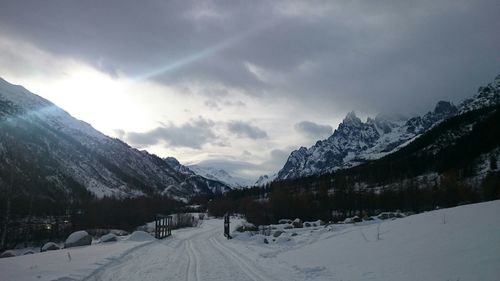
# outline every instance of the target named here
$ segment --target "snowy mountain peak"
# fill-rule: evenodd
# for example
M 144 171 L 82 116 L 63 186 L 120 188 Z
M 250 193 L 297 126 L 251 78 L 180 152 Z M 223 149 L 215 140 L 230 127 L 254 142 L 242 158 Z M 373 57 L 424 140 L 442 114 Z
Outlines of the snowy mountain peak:
M 446 101 L 439 101 L 436 105 L 434 110 L 434 114 L 447 115 L 454 114 L 457 112 L 457 108 L 450 102 Z
M 479 87 L 477 94 L 475 96 L 465 99 L 459 106 L 459 112 L 462 113 L 473 110 L 489 106 L 495 105 L 500 103 L 500 74 L 494 79 L 493 83 L 489 83 L 487 86 L 483 86 Z
M 253 185 L 256 186 L 263 186 L 269 183 L 270 183 L 276 179 L 277 175 L 276 173 L 270 176 L 266 175 L 261 175 L 258 179 Z
M 241 188 L 250 186 L 254 183 L 251 180 L 231 175 L 226 170 L 216 168 L 197 165 L 190 165 L 189 168 L 196 174 L 212 180 L 218 181 L 232 188 Z
M 500 74 L 496 76 L 493 83 L 493 87 L 497 89 L 499 89 L 500 87 Z
M 393 115 L 395 116 L 381 114 L 374 118 L 368 118 L 366 122 L 361 121 L 354 112 L 350 112 L 330 137 L 325 140 L 318 141 L 315 145 L 309 148 L 302 147 L 298 150 L 292 152 L 284 166 L 278 173 L 277 180 L 294 178 L 329 172 L 339 169 L 355 166 L 369 160 L 377 159 L 397 150 L 442 121 L 464 112 L 500 103 L 500 76 L 497 76 L 493 84 L 480 88 L 477 95 L 466 100 L 457 107 L 453 103 L 445 101 L 439 101 L 433 110 L 423 115 L 407 119 L 403 116 Z
M 358 125 L 362 123 L 361 119 L 357 117 L 356 113 L 353 111 L 352 111 L 348 113 L 345 118 L 344 118 L 342 123 L 346 125 Z

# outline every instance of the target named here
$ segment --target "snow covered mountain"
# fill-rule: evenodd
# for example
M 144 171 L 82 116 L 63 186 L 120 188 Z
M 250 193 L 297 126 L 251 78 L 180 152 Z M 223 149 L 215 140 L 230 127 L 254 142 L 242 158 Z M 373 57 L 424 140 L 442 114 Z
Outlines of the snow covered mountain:
M 227 171 L 211 167 L 207 167 L 198 165 L 191 165 L 187 167 L 195 173 L 205 178 L 214 180 L 225 184 L 232 188 L 242 188 L 250 186 L 253 184 L 253 181 L 246 179 L 230 175 Z
M 177 171 L 185 175 L 192 181 L 204 182 L 213 193 L 223 193 L 229 191 L 234 186 L 209 174 L 206 175 L 196 172 L 191 165 L 188 167 L 181 164 L 176 158 L 172 157 L 168 157 L 163 160 L 167 163 Z
M 358 165 L 369 160 L 378 159 L 400 149 L 437 124 L 451 117 L 484 107 L 500 103 L 500 75 L 495 78 L 494 82 L 479 88 L 478 94 L 463 101 L 458 107 L 449 102 L 442 101 L 438 102 L 434 109 L 422 116 L 414 117 L 407 120 L 399 116 L 391 116 L 379 115 L 373 119 L 369 117 L 365 123 L 358 118 L 354 112 L 349 113 L 331 136 L 327 139 L 318 141 L 315 145 L 309 148 L 302 147 L 292 152 L 284 166 L 278 173 L 277 179 L 282 180 L 320 174 L 340 169 Z
M 264 175 L 260 176 L 257 180 L 253 185 L 256 186 L 263 186 L 269 183 L 270 183 L 276 179 L 277 175 L 276 173 L 270 176 L 266 175 Z
M 0 78 L 0 186 L 16 187 L 18 196 L 31 196 L 63 200 L 91 194 L 99 198 L 106 197 L 120 197 L 165 195 L 184 200 L 196 194 L 214 192 L 226 189 L 226 185 L 185 173 L 160 158 L 145 151 L 140 151 L 117 139 L 111 138 L 99 132 L 86 123 L 76 119 L 50 102 L 28 91 L 20 86 L 13 85 Z

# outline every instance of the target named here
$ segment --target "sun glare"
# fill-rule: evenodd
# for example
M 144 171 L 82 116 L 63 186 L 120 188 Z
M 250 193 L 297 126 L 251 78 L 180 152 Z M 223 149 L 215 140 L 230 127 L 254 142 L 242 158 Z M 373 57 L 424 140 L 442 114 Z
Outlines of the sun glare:
M 126 130 L 136 130 L 144 125 L 143 113 L 140 107 L 133 102 L 130 97 L 129 84 L 126 80 L 116 79 L 88 67 L 80 67 L 79 69 L 68 71 L 62 76 L 45 83 L 38 81 L 35 82 L 32 91 L 38 93 L 52 101 L 57 105 L 67 110 L 71 115 L 90 123 L 98 129 L 108 134 L 119 128 Z

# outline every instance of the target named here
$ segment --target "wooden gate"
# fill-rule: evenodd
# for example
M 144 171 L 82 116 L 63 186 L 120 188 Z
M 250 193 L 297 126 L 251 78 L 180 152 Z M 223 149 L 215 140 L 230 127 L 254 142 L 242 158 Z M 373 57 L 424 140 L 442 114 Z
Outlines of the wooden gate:
M 155 222 L 155 238 L 160 239 L 162 239 L 171 235 L 172 223 L 172 216 L 167 216 L 157 215 Z

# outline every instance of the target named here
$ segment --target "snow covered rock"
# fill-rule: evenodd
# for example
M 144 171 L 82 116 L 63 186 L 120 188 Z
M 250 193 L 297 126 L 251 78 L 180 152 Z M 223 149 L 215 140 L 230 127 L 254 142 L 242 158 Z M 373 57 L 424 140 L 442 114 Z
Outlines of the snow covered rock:
M 276 230 L 273 234 L 273 238 L 274 236 L 276 238 L 281 236 L 284 232 L 279 230 L 277 232 Z
M 303 223 L 301 219 L 297 218 L 292 222 L 293 227 L 296 228 L 301 228 L 303 227 Z
M 92 237 L 85 231 L 81 230 L 83 231 L 78 231 L 73 233 L 69 235 L 65 242 L 65 248 L 69 248 L 73 247 L 84 246 L 90 245 L 92 241 Z
M 25 255 L 30 255 L 36 253 L 34 251 L 30 250 L 27 251 L 22 254 Z
M 383 220 L 396 218 L 400 218 L 405 217 L 405 215 L 399 212 L 385 212 L 381 213 L 377 216 L 378 218 Z
M 255 231 L 260 230 L 253 224 L 249 223 L 245 221 L 242 221 L 237 227 L 236 225 L 235 231 L 240 232 L 251 231 Z
M 103 235 L 100 240 L 100 241 L 104 243 L 109 242 L 113 242 L 118 240 L 117 236 L 115 234 L 111 233 L 108 234 L 104 235 Z
M 52 242 L 48 242 L 44 244 L 41 249 L 41 252 L 56 250 L 59 250 L 60 248 L 56 243 Z
M 366 215 L 361 219 L 364 221 L 372 221 L 375 220 L 371 217 Z
M 16 256 L 14 252 L 11 250 L 6 250 L 8 251 L 4 251 L 0 256 L 0 258 L 5 258 L 12 257 Z
M 129 236 L 130 237 L 126 240 L 131 241 L 141 242 L 152 241 L 156 239 L 148 233 L 147 233 L 143 231 L 135 231 Z
M 360 222 L 363 220 L 357 216 L 353 216 L 355 217 L 347 218 L 343 221 L 344 224 L 348 224 L 353 223 Z

